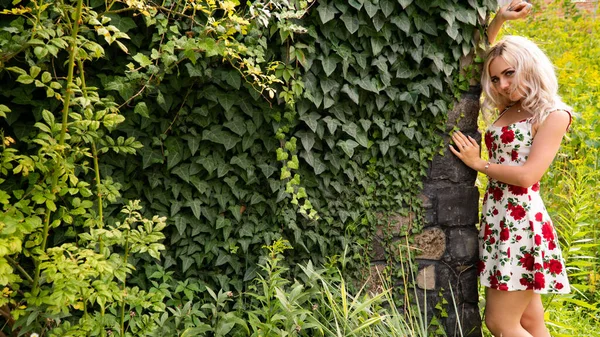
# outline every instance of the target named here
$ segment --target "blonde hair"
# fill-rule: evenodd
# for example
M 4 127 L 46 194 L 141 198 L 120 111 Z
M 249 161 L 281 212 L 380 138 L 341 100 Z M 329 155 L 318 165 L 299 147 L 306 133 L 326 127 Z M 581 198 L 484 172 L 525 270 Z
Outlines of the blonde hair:
M 532 123 L 542 123 L 550 112 L 558 109 L 571 110 L 562 100 L 558 94 L 558 84 L 553 65 L 544 52 L 533 42 L 523 37 L 517 36 L 507 36 L 488 50 L 481 79 L 482 87 L 485 94 L 482 106 L 482 112 L 488 117 L 494 114 L 496 108 L 508 106 L 512 103 L 498 93 L 491 82 L 489 70 L 490 63 L 498 57 L 502 58 L 506 63 L 515 69 L 515 73 L 511 89 L 517 91 L 523 98 L 521 104 L 523 109 L 532 115 Z

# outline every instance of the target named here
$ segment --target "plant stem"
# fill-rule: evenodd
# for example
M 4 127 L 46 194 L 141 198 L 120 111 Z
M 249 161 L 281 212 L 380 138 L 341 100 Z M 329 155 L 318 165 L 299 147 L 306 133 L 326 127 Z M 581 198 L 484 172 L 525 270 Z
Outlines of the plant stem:
M 126 274 L 125 274 L 122 285 L 122 289 L 123 295 L 121 306 L 121 319 L 120 324 L 121 332 L 121 336 L 125 336 L 125 324 L 124 320 L 125 316 L 125 304 L 126 296 L 125 292 L 126 286 Z M 128 229 L 126 235 L 125 248 L 125 252 L 123 261 L 126 269 L 129 250 L 129 246 L 128 242 L 129 236 L 130 231 Z
M 22 276 L 26 278 L 32 285 L 34 282 L 33 278 L 20 266 L 18 262 L 8 256 L 4 256 L 8 262 L 20 272 Z
M 63 111 L 62 125 L 59 140 L 59 144 L 61 148 L 64 146 L 67 126 L 70 101 L 72 93 L 73 76 L 75 61 L 75 56 L 77 52 L 77 38 L 83 3 L 83 0 L 78 0 L 76 9 L 75 18 L 71 35 L 71 43 L 68 67 L 68 73 Z M 50 220 L 52 212 L 47 206 L 46 210 L 42 238 L 42 242 L 40 246 L 42 252 L 45 252 L 50 225 Z M 36 258 L 35 263 L 36 267 L 34 277 L 32 288 L 32 293 L 37 294 L 39 287 L 39 281 L 41 269 L 40 266 L 41 264 Z M 53 174 L 50 191 L 54 194 L 56 187 L 60 170 L 55 169 Z

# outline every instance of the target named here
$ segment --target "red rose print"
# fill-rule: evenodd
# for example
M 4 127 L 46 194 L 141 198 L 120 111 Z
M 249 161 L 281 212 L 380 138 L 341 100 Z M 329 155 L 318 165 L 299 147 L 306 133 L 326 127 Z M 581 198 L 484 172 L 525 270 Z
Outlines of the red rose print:
M 491 149 L 492 147 L 493 140 L 493 136 L 491 132 L 487 131 L 485 135 L 485 142 L 487 149 Z
M 539 191 L 539 190 L 540 185 L 538 181 L 537 183 L 536 183 L 531 187 L 532 191 L 536 192 Z
M 534 239 L 535 245 L 539 246 L 541 243 L 541 236 L 539 235 L 535 235 Z
M 557 282 L 555 286 L 556 289 L 559 290 L 563 289 L 564 285 L 562 283 L 558 282 Z
M 545 239 L 549 241 L 553 240 L 554 238 L 553 228 L 550 222 L 545 222 L 542 226 L 542 234 L 544 238 Z
M 519 260 L 523 267 L 529 271 L 533 271 L 534 265 L 534 258 L 532 254 L 527 253 L 525 254 L 524 254 L 522 258 Z
M 499 285 L 498 290 L 504 291 L 508 291 L 508 287 L 507 284 L 503 283 Z
M 492 196 L 495 201 L 499 201 L 501 200 L 503 196 L 503 192 L 501 188 L 497 187 L 493 188 L 490 188 L 490 191 L 489 191 L 492 195 Z
M 491 275 L 493 276 L 490 276 L 490 287 L 493 289 L 497 289 L 498 287 L 498 280 L 496 276 L 495 275 Z
M 512 208 L 514 209 L 511 209 L 510 214 L 516 221 L 521 220 L 526 214 L 525 209 L 520 205 L 516 205 Z
M 520 195 L 524 195 L 527 193 L 528 189 L 523 187 L 512 185 L 508 185 L 508 189 L 512 194 L 520 196 Z
M 511 255 L 510 248 L 510 247 L 508 247 L 507 252 L 507 256 L 509 259 Z
M 489 228 L 489 224 L 486 223 L 485 226 L 483 239 L 486 240 L 487 240 L 492 233 L 492 231 L 490 227 Z
M 505 162 L 505 158 L 503 157 L 501 157 L 500 160 L 501 163 L 504 163 Z
M 556 243 L 553 239 L 553 241 L 550 241 L 548 245 L 549 250 L 554 250 L 556 247 Z
M 494 208 L 494 209 L 492 213 L 494 216 L 498 215 L 499 213 L 498 209 Z
M 515 136 L 514 131 L 509 129 L 507 128 L 509 127 L 503 127 L 502 129 L 502 133 L 500 137 L 502 143 L 506 144 L 510 143 L 514 140 Z
M 543 273 L 537 272 L 536 272 L 534 276 L 534 289 L 539 290 L 539 289 L 543 289 L 545 286 L 545 278 Z
M 516 238 L 516 240 L 517 242 L 521 240 L 522 238 L 522 236 L 521 235 L 517 235 Z
M 527 279 L 523 277 L 520 280 L 521 285 L 526 286 L 528 290 L 533 289 L 533 284 Z
M 539 222 L 541 222 L 543 220 L 543 216 L 541 212 L 539 212 L 535 214 L 535 220 Z
M 496 241 L 494 237 L 491 237 L 489 241 L 491 243 L 489 244 L 494 244 Z
M 562 264 L 559 260 L 554 259 L 549 261 L 549 269 L 550 273 L 557 274 L 561 273 L 563 269 L 563 265 Z
M 543 269 L 541 264 L 539 263 L 535 263 L 533 268 L 536 270 L 540 270 Z
M 509 231 L 508 227 L 503 227 L 500 233 L 500 240 L 503 241 L 507 241 L 509 238 Z
M 478 263 L 478 273 L 481 275 L 485 269 L 485 262 L 480 260 Z
M 530 230 L 533 231 L 534 231 L 534 225 L 532 221 L 529 221 L 530 226 Z
M 511 160 L 513 161 L 517 161 L 518 157 L 518 152 L 516 150 L 512 150 L 511 155 Z

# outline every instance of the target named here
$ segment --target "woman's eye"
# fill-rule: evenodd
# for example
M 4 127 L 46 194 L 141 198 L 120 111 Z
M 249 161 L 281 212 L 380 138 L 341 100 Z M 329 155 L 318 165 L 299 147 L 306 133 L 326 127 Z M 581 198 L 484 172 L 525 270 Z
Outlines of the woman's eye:
M 492 77 L 491 82 L 495 84 L 496 83 L 498 82 L 498 78 L 493 78 Z
M 506 74 L 506 76 L 513 76 L 514 75 L 514 71 L 508 71 L 504 74 Z

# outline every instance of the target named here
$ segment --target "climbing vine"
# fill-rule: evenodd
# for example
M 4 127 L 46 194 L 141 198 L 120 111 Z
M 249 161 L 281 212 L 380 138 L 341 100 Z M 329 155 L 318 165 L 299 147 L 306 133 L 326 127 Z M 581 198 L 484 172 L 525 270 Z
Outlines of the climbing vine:
M 368 259 L 370 241 L 377 227 L 386 225 L 388 216 L 416 214 L 414 231 L 419 230 L 420 191 L 432 158 L 439 151 L 446 113 L 468 83 L 460 70 L 460 60 L 475 48 L 475 32 L 480 29 L 494 0 L 445 1 L 411 0 L 338 0 L 318 1 L 284 0 L 238 1 L 118 0 L 0 2 L 6 9 L 0 12 L 0 56 L 2 151 L 0 190 L 1 218 L 0 283 L 12 292 L 0 301 L 25 316 L 18 308 L 50 297 L 54 302 L 15 324 L 26 329 L 38 328 L 57 316 L 61 302 L 86 313 L 87 306 L 101 305 L 115 322 L 113 330 L 125 335 L 125 321 L 149 319 L 124 315 L 127 309 L 156 306 L 164 298 L 143 292 L 129 302 L 123 292 L 134 283 L 144 290 L 159 286 L 156 279 L 171 280 L 188 298 L 209 299 L 213 290 L 242 293 L 258 271 L 259 248 L 284 237 L 294 248 L 287 260 L 291 267 L 308 258 L 319 264 L 332 263 L 346 250 L 346 272 L 357 277 Z M 65 256 L 106 263 L 119 272 L 116 280 L 99 271 L 85 275 L 98 286 L 64 299 L 48 293 L 56 280 L 50 277 L 51 262 Z M 141 213 L 141 206 L 126 201 L 140 199 L 149 222 L 136 214 L 135 221 L 149 227 L 132 261 L 130 239 L 114 242 L 114 235 L 129 238 L 137 227 L 123 227 L 119 210 Z M 112 281 L 110 291 L 100 287 L 101 280 Z M 30 303 L 20 297 L 18 290 L 31 294 Z M 169 304 L 181 305 L 183 298 L 170 298 Z M 93 329 L 104 329 L 99 318 Z M 113 294 L 98 297 L 100 290 Z M 78 243 L 89 247 L 80 252 Z M 136 271 L 127 265 L 135 261 Z

